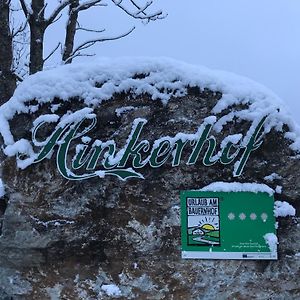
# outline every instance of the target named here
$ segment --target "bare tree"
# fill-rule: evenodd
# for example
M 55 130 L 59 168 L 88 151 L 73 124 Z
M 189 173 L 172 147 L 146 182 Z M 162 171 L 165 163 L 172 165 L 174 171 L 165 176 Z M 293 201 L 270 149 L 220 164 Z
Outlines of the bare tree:
M 81 12 L 89 9 L 109 6 L 102 0 L 57 0 L 57 5 L 50 14 L 45 11 L 50 0 L 0 0 L 0 99 L 1 103 L 7 101 L 11 96 L 16 86 L 17 80 L 21 81 L 24 74 L 24 66 L 28 68 L 28 73 L 33 74 L 39 71 L 43 70 L 45 62 L 61 47 L 61 59 L 63 63 L 71 63 L 76 57 L 83 56 L 92 56 L 85 51 L 97 43 L 115 40 L 122 38 L 130 34 L 136 28 L 133 27 L 124 32 L 114 36 L 108 35 L 104 36 L 105 29 L 93 28 L 89 28 L 82 26 L 79 19 Z M 153 5 L 153 1 L 147 1 L 141 6 L 136 0 L 110 0 L 111 5 L 117 7 L 131 18 L 140 20 L 146 23 L 152 21 L 164 18 L 162 11 L 149 12 L 149 8 Z M 63 42 L 58 43 L 48 55 L 44 58 L 45 32 L 50 26 L 59 20 L 62 15 L 67 16 L 67 26 L 62 29 L 65 33 L 65 38 Z M 11 14 L 19 9 L 12 7 L 12 2 L 20 8 L 23 12 L 24 20 L 17 25 L 13 24 Z M 81 43 L 76 43 L 76 34 L 80 31 L 88 32 L 94 36 Z M 26 60 L 27 48 L 29 48 L 28 55 L 28 62 L 23 62 Z
M 57 17 L 62 10 L 73 2 L 72 0 L 60 1 L 60 3 L 49 17 L 50 18 L 45 18 L 45 10 L 48 4 L 43 0 L 32 0 L 30 8 L 27 4 L 25 0 L 19 0 L 26 19 L 28 22 L 30 29 L 30 51 L 29 70 L 29 74 L 33 74 L 43 69 L 44 63 L 45 61 L 43 57 L 45 31 L 50 25 L 54 23 Z
M 66 32 L 64 45 L 62 57 L 62 60 L 71 63 L 73 59 L 69 59 L 73 50 L 77 24 L 78 16 L 78 10 L 76 9 L 79 5 L 79 0 L 74 0 L 69 6 L 68 21 L 66 29 Z
M 4 0 L 0 0 L 0 45 L 1 43 L 0 50 L 0 104 L 4 103 L 4 102 L 11 97 L 16 87 L 16 79 L 12 71 L 13 59 L 12 39 L 12 35 L 10 31 L 10 1 Z
M 115 40 L 122 38 L 130 34 L 135 28 L 134 27 L 123 33 L 119 35 L 106 37 L 100 36 L 90 39 L 80 44 L 74 48 L 74 40 L 76 31 L 82 30 L 90 32 L 99 33 L 105 32 L 105 29 L 100 30 L 98 29 L 90 29 L 80 26 L 78 20 L 78 16 L 81 11 L 97 6 L 105 6 L 107 5 L 102 3 L 102 0 L 87 1 L 80 4 L 78 0 L 74 0 L 70 5 L 69 14 L 69 18 L 67 27 L 66 32 L 66 37 L 64 46 L 63 57 L 63 61 L 66 63 L 70 63 L 76 57 L 86 55 L 88 55 L 82 51 L 91 47 L 97 43 Z M 123 4 L 123 0 L 112 0 L 112 3 L 132 18 L 144 21 L 145 22 L 155 21 L 156 20 L 166 18 L 160 10 L 152 13 L 148 13 L 147 10 L 153 3 L 153 1 L 147 1 L 145 5 L 141 6 L 136 3 L 136 1 L 129 0 L 130 6 Z
M 82 30 L 92 32 L 98 34 L 103 32 L 106 30 L 90 29 L 80 26 L 78 19 L 80 12 L 96 7 L 107 6 L 107 4 L 102 3 L 104 0 L 87 0 L 83 1 L 77 0 L 60 0 L 58 4 L 48 18 L 45 17 L 45 10 L 47 6 L 47 2 L 44 0 L 31 0 L 31 8 L 27 5 L 25 0 L 20 0 L 21 5 L 25 16 L 28 21 L 30 29 L 30 53 L 29 74 L 33 74 L 43 69 L 44 62 L 51 57 L 60 45 L 59 43 L 45 59 L 43 56 L 44 38 L 46 29 L 60 18 L 62 12 L 68 7 L 68 16 L 67 25 L 65 29 L 65 40 L 62 46 L 62 61 L 65 63 L 71 63 L 74 58 L 79 56 L 90 55 L 83 51 L 91 47 L 97 43 L 119 39 L 128 35 L 136 28 L 133 28 L 121 34 L 114 36 L 102 37 L 104 36 L 97 36 L 75 46 L 75 38 L 77 31 Z M 163 18 L 164 17 L 161 11 L 147 13 L 147 9 L 153 4 L 153 1 L 148 1 L 144 6 L 139 6 L 135 1 L 131 0 L 129 2 L 131 9 L 128 7 L 128 3 L 123 5 L 123 0 L 112 0 L 112 3 L 132 18 L 143 20 L 148 22 Z

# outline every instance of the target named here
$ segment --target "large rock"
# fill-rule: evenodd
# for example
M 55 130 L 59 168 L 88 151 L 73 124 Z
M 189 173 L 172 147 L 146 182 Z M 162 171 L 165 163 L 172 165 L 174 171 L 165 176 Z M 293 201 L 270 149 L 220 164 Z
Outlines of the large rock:
M 250 299 L 300 299 L 299 271 L 300 263 L 299 216 L 278 219 L 279 259 L 275 261 L 185 260 L 181 259 L 179 194 L 181 190 L 198 189 L 216 181 L 265 183 L 277 191 L 274 199 L 289 201 L 298 211 L 300 187 L 299 177 L 300 163 L 297 155 L 298 133 L 276 96 L 251 81 L 228 74 L 195 68 L 171 61 L 139 60 L 128 62 L 119 60 L 112 62 L 102 61 L 90 66 L 69 66 L 35 75 L 20 85 L 11 101 L 0 108 L 1 116 L 0 122 L 6 156 L 2 153 L 2 178 L 5 184 L 6 194 L 2 202 L 3 211 L 0 242 L 0 299 L 89 299 Z M 217 163 L 209 167 L 203 165 L 204 148 L 195 165 L 186 165 L 193 146 L 185 146 L 179 166 L 171 167 L 171 156 L 162 167 L 153 168 L 148 165 L 138 170 L 146 179 L 132 178 L 122 181 L 118 177 L 101 173 L 96 177 L 84 180 L 68 180 L 61 175 L 56 164 L 57 145 L 51 156 L 36 164 L 32 163 L 37 147 L 30 148 L 24 139 L 31 141 L 32 122 L 44 114 L 56 114 L 60 116 L 88 107 L 92 107 L 98 121 L 95 128 L 86 134 L 92 141 L 78 139 L 71 144 L 67 160 L 69 165 L 78 143 L 90 145 L 96 138 L 102 141 L 115 140 L 118 150 L 125 145 L 136 118 L 147 119 L 139 140 L 148 140 L 151 144 L 160 137 L 174 137 L 178 132 L 194 134 L 208 116 L 217 116 L 211 133 L 216 137 L 218 148 L 227 135 L 242 134 L 243 138 L 262 117 L 268 115 L 264 128 L 263 144 L 251 154 L 240 177 L 234 177 L 234 162 L 227 165 Z M 39 139 L 49 137 L 56 123 L 48 123 L 39 130 Z M 264 178 L 273 173 L 279 174 L 274 180 Z M 22 150 L 23 154 L 16 159 L 15 155 Z M 126 167 L 132 166 L 129 159 Z M 77 174 L 85 172 L 79 168 Z

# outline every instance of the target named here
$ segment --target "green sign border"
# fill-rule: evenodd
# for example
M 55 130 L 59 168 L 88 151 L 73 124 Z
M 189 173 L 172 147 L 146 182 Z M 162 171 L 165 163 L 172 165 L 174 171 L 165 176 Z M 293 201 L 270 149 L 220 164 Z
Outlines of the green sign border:
M 252 192 L 220 192 L 198 191 L 193 190 L 189 191 L 181 191 L 180 195 L 181 203 L 181 226 L 182 248 L 182 258 L 219 259 L 252 259 L 277 260 L 277 251 L 271 252 L 268 245 L 265 240 L 264 235 L 269 233 L 276 234 L 274 211 L 274 198 L 267 193 L 261 192 L 256 193 Z M 196 199 L 195 208 L 200 207 L 201 211 L 201 204 L 197 206 L 201 201 L 209 201 L 214 198 L 218 198 L 218 208 L 212 208 L 214 213 L 219 214 L 219 224 L 218 221 L 218 216 L 207 217 L 209 223 L 215 224 L 211 226 L 202 224 L 198 225 L 199 235 L 192 235 L 191 230 L 192 226 L 188 230 L 187 202 L 187 198 Z M 203 243 L 203 238 L 209 241 Z M 205 217 L 197 217 L 202 220 Z M 265 215 L 268 219 L 263 219 Z M 191 245 L 191 237 L 193 245 Z

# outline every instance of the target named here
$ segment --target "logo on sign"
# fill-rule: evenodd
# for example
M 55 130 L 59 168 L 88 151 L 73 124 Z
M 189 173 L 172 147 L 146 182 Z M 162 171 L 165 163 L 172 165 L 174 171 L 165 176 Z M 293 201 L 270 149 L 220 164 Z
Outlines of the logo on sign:
M 163 136 L 151 143 L 147 140 L 141 138 L 147 120 L 138 118 L 133 121 L 131 131 L 124 146 L 119 148 L 114 140 L 103 141 L 98 139 L 93 140 L 85 136 L 95 128 L 97 122 L 96 115 L 68 122 L 64 120 L 58 121 L 55 129 L 45 141 L 37 141 L 37 136 L 48 123 L 44 120 L 35 123 L 32 133 L 32 139 L 35 146 L 43 146 L 37 154 L 34 163 L 38 163 L 51 156 L 54 148 L 58 147 L 56 157 L 57 167 L 62 176 L 70 180 L 81 180 L 96 177 L 103 177 L 109 175 L 117 176 L 121 181 L 130 178 L 138 178 L 143 179 L 142 168 L 148 165 L 153 168 L 158 168 L 169 162 L 173 167 L 177 167 L 181 163 L 183 150 L 189 154 L 186 165 L 193 165 L 201 159 L 204 166 L 211 166 L 219 162 L 225 165 L 234 163 L 233 174 L 236 177 L 241 175 L 251 153 L 262 145 L 262 131 L 266 116 L 257 122 L 253 123 L 244 137 L 240 134 L 235 135 L 234 139 L 229 136 L 225 137 L 218 148 L 216 139 L 211 133 L 216 117 L 207 117 L 194 133 L 178 133 L 174 136 Z M 75 143 L 76 154 L 72 153 L 71 146 Z M 73 156 L 71 163 L 66 159 Z M 205 154 L 200 158 L 201 151 Z

